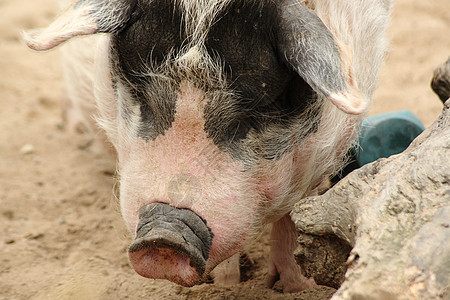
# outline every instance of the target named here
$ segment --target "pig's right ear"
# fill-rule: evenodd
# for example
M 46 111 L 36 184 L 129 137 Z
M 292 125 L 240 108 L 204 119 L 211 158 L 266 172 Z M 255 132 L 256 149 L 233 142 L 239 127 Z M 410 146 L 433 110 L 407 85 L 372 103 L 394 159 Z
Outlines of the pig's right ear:
M 76 36 L 93 34 L 102 32 L 105 33 L 113 33 L 118 32 L 131 20 L 136 4 L 137 0 L 79 0 L 62 13 L 55 21 L 45 28 L 33 30 L 24 33 L 24 39 L 29 47 L 35 50 L 42 51 L 51 49 L 68 40 Z

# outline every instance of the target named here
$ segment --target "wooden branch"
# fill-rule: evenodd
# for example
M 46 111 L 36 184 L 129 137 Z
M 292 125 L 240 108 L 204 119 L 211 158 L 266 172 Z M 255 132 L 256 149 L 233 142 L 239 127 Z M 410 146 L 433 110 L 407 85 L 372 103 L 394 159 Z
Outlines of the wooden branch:
M 380 159 L 351 173 L 323 195 L 303 199 L 295 207 L 291 215 L 299 232 L 299 246 L 296 252 L 297 261 L 303 268 L 307 276 L 311 276 L 320 284 L 335 286 L 344 281 L 332 299 L 437 299 L 449 297 L 450 258 L 450 99 L 445 105 L 443 113 L 433 125 L 422 133 L 403 153 L 384 159 Z

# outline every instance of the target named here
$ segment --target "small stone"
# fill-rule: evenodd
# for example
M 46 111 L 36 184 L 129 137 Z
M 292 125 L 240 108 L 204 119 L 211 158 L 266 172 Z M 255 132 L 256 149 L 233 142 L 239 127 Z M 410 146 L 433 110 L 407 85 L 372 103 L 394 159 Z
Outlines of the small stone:
M 10 210 L 5 210 L 7 211 L 3 211 L 2 214 L 2 215 L 9 220 L 13 220 L 14 218 L 14 212 Z
M 67 224 L 67 221 L 65 217 L 63 216 L 62 215 L 59 219 L 59 224 L 63 225 L 61 224 Z
M 20 150 L 20 154 L 21 153 L 25 155 L 27 155 L 35 153 L 35 149 L 33 145 L 29 144 L 25 144 L 27 145 L 22 146 Z
M 86 150 L 93 144 L 94 140 L 90 138 L 85 138 L 87 139 L 84 139 L 78 143 L 77 148 L 80 150 Z
M 27 238 L 27 239 L 31 240 L 35 240 L 40 239 L 44 237 L 44 233 L 37 233 L 33 234 L 30 234 L 26 236 Z

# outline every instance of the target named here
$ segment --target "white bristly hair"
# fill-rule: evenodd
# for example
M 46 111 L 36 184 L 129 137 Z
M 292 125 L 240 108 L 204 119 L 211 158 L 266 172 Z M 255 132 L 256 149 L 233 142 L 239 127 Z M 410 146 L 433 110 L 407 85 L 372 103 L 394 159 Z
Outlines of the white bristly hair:
M 183 8 L 183 13 L 185 21 L 186 27 L 186 32 L 191 36 L 191 40 L 195 42 L 195 44 L 203 44 L 206 37 L 207 31 L 216 20 L 217 15 L 227 7 L 232 0 L 176 0 L 177 5 Z

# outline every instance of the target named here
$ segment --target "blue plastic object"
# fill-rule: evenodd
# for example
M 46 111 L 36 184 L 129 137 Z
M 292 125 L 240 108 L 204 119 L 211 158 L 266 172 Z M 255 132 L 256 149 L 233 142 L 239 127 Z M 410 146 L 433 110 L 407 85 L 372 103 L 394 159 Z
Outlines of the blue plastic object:
M 386 157 L 403 152 L 409 145 L 425 128 L 421 121 L 413 114 L 407 110 L 391 112 L 381 114 L 366 118 L 363 122 L 361 133 L 359 140 L 360 147 L 356 151 L 356 157 L 357 163 L 361 166 L 374 161 L 382 157 Z

